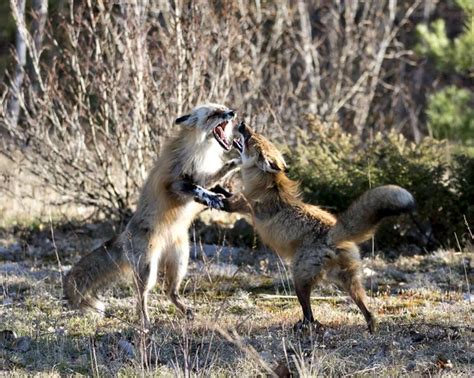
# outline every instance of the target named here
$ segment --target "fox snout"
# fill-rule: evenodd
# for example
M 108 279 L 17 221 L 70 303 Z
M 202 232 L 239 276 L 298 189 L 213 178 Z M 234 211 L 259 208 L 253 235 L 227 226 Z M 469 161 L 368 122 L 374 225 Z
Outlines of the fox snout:
M 241 121 L 238 126 L 238 132 L 243 135 L 247 138 L 250 137 L 252 129 L 244 122 L 246 121 Z
M 238 132 L 242 134 L 243 134 L 246 128 L 245 122 L 243 121 L 241 121 L 238 126 Z
M 238 133 L 243 137 L 239 138 L 235 138 L 233 141 L 233 145 L 239 152 L 241 154 L 243 153 L 244 143 L 248 140 L 250 136 L 248 130 L 248 129 L 244 121 L 242 121 L 238 124 L 237 129 Z
M 245 121 L 241 121 L 237 129 L 240 134 L 243 135 L 245 141 L 249 139 L 251 135 L 251 129 L 246 125 Z
M 233 110 L 229 110 L 231 111 L 228 111 L 224 113 L 224 117 L 227 119 L 232 119 L 236 116 L 236 112 Z

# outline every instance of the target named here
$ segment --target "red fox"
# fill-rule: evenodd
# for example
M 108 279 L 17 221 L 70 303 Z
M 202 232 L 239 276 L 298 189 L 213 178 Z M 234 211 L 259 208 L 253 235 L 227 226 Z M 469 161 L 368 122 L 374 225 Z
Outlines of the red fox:
M 223 163 L 223 152 L 232 149 L 233 121 L 236 115 L 234 111 L 222 105 L 216 104 L 208 104 L 197 107 L 188 114 L 178 118 L 174 122 L 181 127 L 176 135 L 166 142 L 142 189 L 136 210 L 122 234 L 82 258 L 66 276 L 64 289 L 65 295 L 73 306 L 83 308 L 94 308 L 99 311 L 104 311 L 104 307 L 97 297 L 98 290 L 113 282 L 127 272 L 133 272 L 138 292 L 138 310 L 145 325 L 149 325 L 149 315 L 147 303 L 148 292 L 155 286 L 158 271 L 164 273 L 167 294 L 180 311 L 191 319 L 193 315 L 192 310 L 183 304 L 178 294 L 180 284 L 187 271 L 189 252 L 188 229 L 195 216 L 205 207 L 222 209 L 224 196 L 205 189 L 214 185 L 237 166 L 236 159 Z
M 329 281 L 337 284 L 348 292 L 364 315 L 370 333 L 374 332 L 376 322 L 374 316 L 367 307 L 365 291 L 361 282 L 361 263 L 357 244 L 370 238 L 374 233 L 378 224 L 384 217 L 399 214 L 413 210 L 415 206 L 414 198 L 406 189 L 393 185 L 381 186 L 368 191 L 350 205 L 348 209 L 337 217 L 319 207 L 304 203 L 301 199 L 298 184 L 285 175 L 286 164 L 281 154 L 275 146 L 242 122 L 237 128 L 241 138 L 234 140 L 234 145 L 240 152 L 242 160 L 241 171 L 244 188 L 243 193 L 224 199 L 224 209 L 228 211 L 253 212 L 256 228 L 261 239 L 281 256 L 292 260 L 293 279 L 297 296 L 303 310 L 303 321 L 297 325 L 312 323 L 320 324 L 313 316 L 310 301 L 310 294 L 314 285 L 321 281 Z

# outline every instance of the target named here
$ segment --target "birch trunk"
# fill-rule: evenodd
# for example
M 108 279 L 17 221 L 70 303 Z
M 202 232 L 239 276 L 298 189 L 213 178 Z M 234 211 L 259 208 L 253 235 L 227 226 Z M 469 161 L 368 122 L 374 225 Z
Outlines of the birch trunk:
M 19 96 L 24 79 L 26 60 L 26 44 L 19 29 L 17 29 L 15 47 L 16 45 L 16 57 L 17 63 L 14 76 L 12 90 L 12 94 L 8 109 L 8 114 L 12 126 L 16 128 L 20 112 L 20 107 Z M 17 11 L 18 17 L 24 21 L 25 15 L 25 4 L 26 0 L 11 0 L 10 5 L 11 3 L 12 11 L 14 6 Z
M 35 95 L 40 87 L 39 83 L 40 79 L 39 74 L 39 63 L 43 41 L 44 35 L 45 26 L 48 14 L 48 0 L 32 0 L 33 18 L 31 26 L 31 34 L 33 37 L 34 46 L 36 55 L 35 58 L 38 60 L 35 62 L 30 62 L 29 69 L 30 77 L 32 80 L 32 88 Z M 35 69 L 35 63 L 36 63 L 38 69 Z

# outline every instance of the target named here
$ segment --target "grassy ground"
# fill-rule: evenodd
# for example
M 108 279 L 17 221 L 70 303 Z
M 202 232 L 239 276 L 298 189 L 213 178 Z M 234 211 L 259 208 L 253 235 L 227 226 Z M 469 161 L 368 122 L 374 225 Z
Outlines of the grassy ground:
M 54 375 L 74 374 L 101 375 L 221 375 L 260 375 L 269 373 L 303 375 L 356 375 L 365 376 L 428 375 L 473 376 L 474 370 L 472 297 L 468 294 L 468 284 L 472 276 L 472 253 L 445 251 L 423 256 L 401 257 L 390 263 L 378 257 L 365 260 L 367 284 L 371 296 L 370 304 L 379 319 L 379 331 L 371 336 L 366 330 L 363 318 L 353 303 L 342 293 L 332 288 L 320 288 L 314 292 L 313 307 L 316 318 L 326 326 L 322 332 L 295 333 L 291 327 L 300 317 L 300 309 L 292 291 L 284 265 L 267 252 L 241 250 L 245 254 L 253 254 L 253 263 L 224 264 L 216 259 L 193 261 L 182 289 L 187 301 L 195 308 L 196 318 L 191 322 L 180 317 L 173 306 L 162 294 L 159 285 L 151 297 L 151 305 L 154 323 L 150 334 L 143 334 L 135 314 L 133 288 L 125 283 L 106 292 L 104 297 L 108 306 L 108 316 L 84 315 L 66 308 L 61 293 L 61 271 L 56 260 L 56 251 L 64 270 L 98 240 L 93 234 L 104 234 L 103 230 L 74 228 L 64 232 L 36 231 L 27 235 L 0 232 L 0 247 L 22 249 L 14 256 L 5 254 L 0 266 L 0 374 L 31 374 Z

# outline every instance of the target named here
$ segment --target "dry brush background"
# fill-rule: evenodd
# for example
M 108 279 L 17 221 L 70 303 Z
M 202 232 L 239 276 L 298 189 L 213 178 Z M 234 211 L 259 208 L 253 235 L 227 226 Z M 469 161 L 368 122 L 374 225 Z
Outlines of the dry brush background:
M 394 128 L 418 141 L 425 131 L 418 99 L 422 95 L 423 76 L 405 42 L 414 19 L 422 18 L 432 5 L 419 2 L 376 1 L 322 2 L 309 3 L 304 1 L 241 2 L 237 1 L 209 2 L 125 1 L 59 2 L 62 7 L 44 20 L 45 26 L 39 31 L 26 24 L 19 5 L 23 1 L 12 1 L 12 13 L 24 46 L 16 68 L 21 74 L 10 71 L 6 81 L 13 83 L 4 93 L 5 127 L 16 145 L 27 149 L 26 158 L 33 163 L 29 168 L 49 186 L 58 190 L 64 199 L 112 213 L 131 207 L 148 168 L 159 149 L 161 141 L 172 131 L 172 120 L 196 104 L 211 100 L 230 104 L 255 125 L 277 139 L 294 142 L 295 130 L 302 125 L 304 114 L 313 113 L 329 122 L 337 120 L 345 129 L 365 138 L 376 131 Z M 41 31 L 42 39 L 34 38 Z

